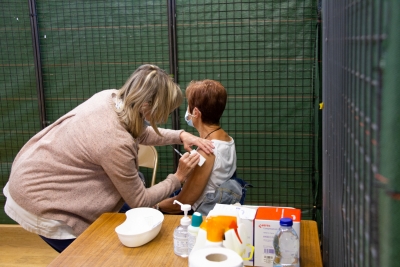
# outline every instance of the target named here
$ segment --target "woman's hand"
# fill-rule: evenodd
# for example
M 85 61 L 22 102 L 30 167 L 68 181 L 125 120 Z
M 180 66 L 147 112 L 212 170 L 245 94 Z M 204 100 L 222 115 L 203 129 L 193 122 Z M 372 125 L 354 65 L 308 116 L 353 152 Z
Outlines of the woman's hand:
M 180 139 L 182 140 L 184 147 L 185 150 L 190 152 L 192 150 L 191 146 L 195 145 L 202 150 L 207 154 L 209 154 L 213 153 L 214 146 L 211 140 L 208 140 L 200 138 L 189 133 L 183 131 L 180 135 Z
M 175 176 L 179 179 L 181 183 L 184 183 L 186 180 L 190 175 L 200 160 L 200 156 L 198 153 L 194 153 L 190 154 L 191 153 L 186 153 L 180 158 L 179 163 Z

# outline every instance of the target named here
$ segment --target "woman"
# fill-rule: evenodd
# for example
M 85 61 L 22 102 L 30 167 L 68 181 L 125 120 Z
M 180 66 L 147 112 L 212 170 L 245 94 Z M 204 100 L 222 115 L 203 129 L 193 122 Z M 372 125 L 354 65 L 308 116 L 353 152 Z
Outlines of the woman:
M 181 130 L 177 131 L 157 128 L 157 124 L 166 122 L 170 113 L 180 105 L 183 99 L 181 90 L 172 80 L 166 72 L 153 65 L 144 65 L 139 67 L 119 90 L 105 90 L 98 93 L 32 137 L 20 150 L 13 163 L 9 180 L 3 191 L 7 199 L 4 211 L 25 229 L 39 235 L 56 250 L 61 252 L 94 221 L 104 212 L 117 212 L 125 202 L 131 207 L 150 207 L 167 197 L 185 181 L 199 160 L 199 156 L 186 154 L 180 159 L 176 173 L 168 175 L 166 179 L 153 187 L 146 189 L 138 175 L 138 144 L 153 145 L 184 144 L 185 149 L 190 150 L 190 146 L 197 145 L 210 154 L 213 145 Z
M 206 160 L 202 166 L 196 166 L 190 178 L 186 182 L 178 195 L 164 200 L 158 204 L 158 208 L 163 212 L 168 213 L 181 213 L 180 206 L 172 204 L 175 199 L 182 203 L 192 205 L 192 210 L 197 211 L 206 216 L 216 203 L 232 204 L 240 201 L 242 194 L 242 189 L 241 185 L 231 178 L 234 177 L 236 169 L 236 153 L 234 140 L 226 132 L 220 125 L 220 119 L 226 106 L 227 96 L 227 92 L 220 82 L 212 80 L 203 80 L 190 83 L 186 90 L 186 96 L 188 103 L 188 109 L 186 113 L 185 118 L 189 126 L 195 127 L 201 138 L 208 140 L 212 140 L 215 148 L 213 154 L 208 154 L 199 147 L 198 151 Z

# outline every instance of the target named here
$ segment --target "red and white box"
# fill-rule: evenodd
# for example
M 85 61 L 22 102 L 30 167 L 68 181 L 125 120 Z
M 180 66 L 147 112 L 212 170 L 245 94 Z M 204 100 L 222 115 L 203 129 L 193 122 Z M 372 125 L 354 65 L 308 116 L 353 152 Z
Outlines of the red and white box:
M 279 222 L 281 218 L 292 218 L 293 222 L 293 228 L 296 232 L 299 237 L 299 243 L 300 241 L 300 229 L 301 211 L 302 210 L 288 207 L 259 207 L 254 221 L 254 245 L 255 249 L 254 254 L 254 266 L 271 267 L 273 266 L 274 252 L 273 241 L 274 237 L 280 226 Z M 300 250 L 299 255 L 300 257 Z

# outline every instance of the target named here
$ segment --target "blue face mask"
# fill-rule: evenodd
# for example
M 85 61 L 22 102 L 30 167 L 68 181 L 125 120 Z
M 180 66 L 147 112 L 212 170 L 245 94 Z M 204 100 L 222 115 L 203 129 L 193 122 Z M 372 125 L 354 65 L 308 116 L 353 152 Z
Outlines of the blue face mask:
M 185 120 L 189 126 L 194 127 L 192 119 L 189 119 L 189 115 L 192 116 L 194 116 L 187 111 L 189 110 L 187 110 L 184 117 L 185 119 Z
M 147 126 L 151 126 L 151 123 L 145 119 L 144 120 L 144 124 L 147 128 Z
M 144 125 L 147 127 L 152 125 L 151 124 L 150 121 L 146 120 L 146 114 L 145 116 L 146 110 L 147 109 L 149 109 L 149 105 L 150 105 L 149 103 L 148 106 L 146 108 L 143 106 L 141 107 L 141 111 L 140 111 L 144 121 Z

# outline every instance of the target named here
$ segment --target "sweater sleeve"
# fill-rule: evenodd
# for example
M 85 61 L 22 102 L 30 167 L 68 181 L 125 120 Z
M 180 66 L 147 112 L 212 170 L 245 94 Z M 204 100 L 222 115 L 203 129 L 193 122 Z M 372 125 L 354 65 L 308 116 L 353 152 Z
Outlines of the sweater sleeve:
M 126 203 L 132 208 L 139 207 L 149 207 L 153 206 L 162 200 L 168 197 L 171 193 L 180 188 L 180 182 L 177 177 L 172 174 L 168 175 L 165 180 L 150 188 L 146 188 L 143 184 L 138 174 L 138 169 L 136 157 L 137 157 L 137 146 L 135 145 L 131 146 L 119 144 L 108 148 L 108 156 L 102 160 L 101 165 L 109 178 Z
M 160 136 L 154 131 L 153 127 L 149 126 L 148 126 L 143 133 L 137 140 L 140 143 L 146 145 L 160 146 L 163 145 L 182 144 L 182 142 L 180 138 L 180 134 L 185 130 L 174 130 L 159 128 L 158 129 L 162 136 Z

